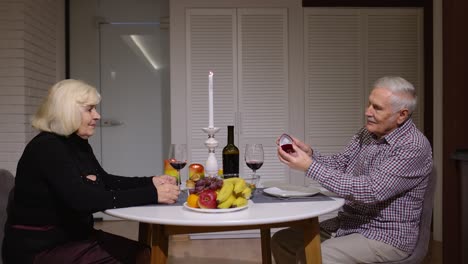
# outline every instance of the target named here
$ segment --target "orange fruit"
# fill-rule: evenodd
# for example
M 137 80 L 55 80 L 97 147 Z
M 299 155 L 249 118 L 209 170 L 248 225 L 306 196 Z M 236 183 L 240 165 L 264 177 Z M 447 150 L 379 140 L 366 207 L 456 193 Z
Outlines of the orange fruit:
M 198 202 L 199 196 L 196 194 L 190 194 L 187 199 L 187 205 L 190 207 L 195 208 L 199 208 Z

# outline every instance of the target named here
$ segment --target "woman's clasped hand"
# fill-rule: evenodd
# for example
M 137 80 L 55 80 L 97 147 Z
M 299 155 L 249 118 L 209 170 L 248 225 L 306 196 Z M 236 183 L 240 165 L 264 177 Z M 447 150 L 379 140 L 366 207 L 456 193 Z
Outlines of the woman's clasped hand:
M 180 193 L 180 190 L 177 184 L 175 177 L 170 176 L 166 175 L 163 175 L 159 176 L 154 176 L 152 179 L 153 183 L 157 190 L 158 199 L 158 203 L 167 204 L 172 204 L 176 202 Z

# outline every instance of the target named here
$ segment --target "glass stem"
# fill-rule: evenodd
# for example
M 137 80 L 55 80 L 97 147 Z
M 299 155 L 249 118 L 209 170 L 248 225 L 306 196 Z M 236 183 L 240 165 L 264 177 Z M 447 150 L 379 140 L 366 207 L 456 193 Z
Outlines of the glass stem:
M 177 170 L 177 175 L 178 173 L 177 178 L 177 184 L 180 189 L 181 186 L 181 181 L 180 174 L 180 170 Z

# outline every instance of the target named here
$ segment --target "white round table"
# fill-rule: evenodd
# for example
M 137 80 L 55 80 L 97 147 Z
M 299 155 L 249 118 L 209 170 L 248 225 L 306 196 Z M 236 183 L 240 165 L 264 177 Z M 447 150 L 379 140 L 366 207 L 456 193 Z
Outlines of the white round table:
M 249 200 L 249 207 L 239 211 L 220 213 L 214 213 L 196 212 L 179 205 L 155 205 L 132 207 L 106 210 L 105 213 L 115 217 L 140 222 L 139 240 L 149 244 L 152 248 L 152 263 L 166 263 L 168 252 L 168 240 L 170 235 L 241 230 L 260 229 L 262 245 L 262 263 L 271 263 L 270 240 L 270 228 L 297 226 L 304 228 L 304 237 L 307 263 L 321 263 L 319 226 L 318 221 L 318 216 L 334 211 L 343 206 L 344 200 L 340 198 L 332 198 L 327 201 L 301 201 L 270 203 L 254 203 Z

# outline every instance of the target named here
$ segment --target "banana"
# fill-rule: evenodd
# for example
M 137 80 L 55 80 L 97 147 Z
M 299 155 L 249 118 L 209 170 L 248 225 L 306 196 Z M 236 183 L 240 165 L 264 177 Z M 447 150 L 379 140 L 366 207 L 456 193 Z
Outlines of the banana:
M 250 199 L 252 195 L 252 189 L 249 187 L 248 187 L 244 189 L 241 194 L 245 199 Z
M 244 179 L 243 178 L 239 178 L 239 179 L 236 183 L 234 187 L 234 191 L 238 196 L 246 187 L 247 189 L 247 185 Z
M 220 204 L 227 200 L 232 193 L 233 193 L 234 185 L 230 182 L 224 182 L 222 187 L 220 190 L 218 195 L 217 196 L 217 200 L 218 204 Z
M 222 209 L 230 208 L 235 201 L 236 201 L 236 197 L 234 196 L 232 192 L 231 191 L 231 195 L 223 202 L 218 204 L 217 207 L 217 208 Z
M 234 207 L 242 207 L 247 205 L 248 201 L 247 199 L 241 196 L 240 196 L 236 198 L 234 202 L 233 202 L 231 206 Z
M 234 177 L 232 178 L 225 179 L 222 181 L 226 182 L 230 182 L 234 184 L 235 184 L 242 178 L 236 177 Z

